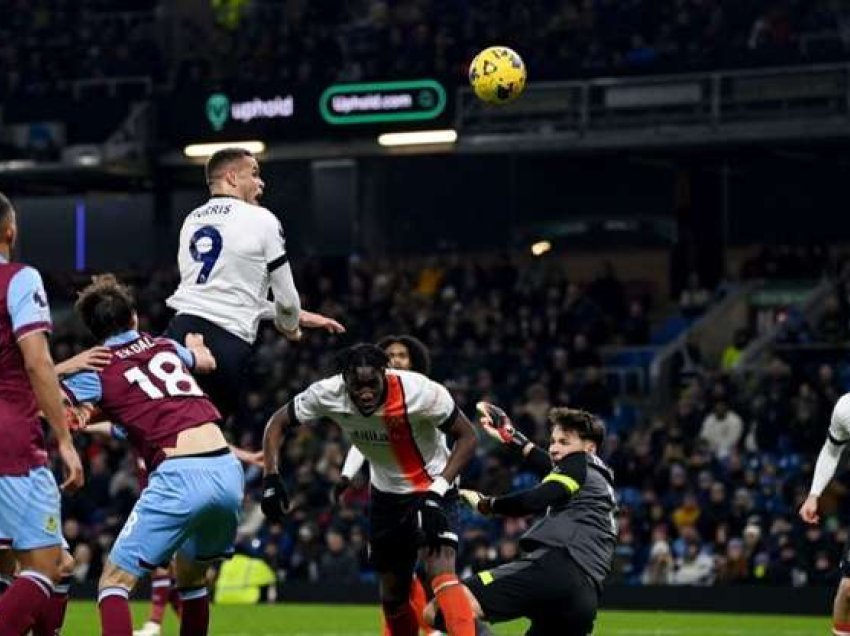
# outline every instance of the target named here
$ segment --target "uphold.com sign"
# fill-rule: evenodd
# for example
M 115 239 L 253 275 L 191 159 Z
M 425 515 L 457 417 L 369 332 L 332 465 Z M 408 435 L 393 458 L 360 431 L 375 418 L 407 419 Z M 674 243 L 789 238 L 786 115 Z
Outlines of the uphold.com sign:
M 288 119 L 294 115 L 294 99 L 293 95 L 281 96 L 276 96 L 269 99 L 262 99 L 258 97 L 243 101 L 233 101 L 226 95 L 222 93 L 217 93 L 210 96 L 206 102 L 206 116 L 212 128 L 216 131 L 221 131 L 230 119 L 242 123 L 248 123 L 256 119 Z
M 433 79 L 404 81 L 342 84 L 332 85 L 323 92 L 319 100 L 319 110 L 322 117 L 329 124 L 342 125 L 427 120 L 436 118 L 443 113 L 446 107 L 446 92 L 440 83 Z

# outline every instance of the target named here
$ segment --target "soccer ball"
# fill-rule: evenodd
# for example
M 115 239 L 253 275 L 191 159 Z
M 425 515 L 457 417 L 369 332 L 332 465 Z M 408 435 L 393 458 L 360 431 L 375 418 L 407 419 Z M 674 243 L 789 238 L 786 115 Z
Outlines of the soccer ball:
M 477 97 L 488 103 L 497 104 L 503 104 L 514 100 L 523 92 L 526 81 L 526 68 L 524 62 L 518 54 L 509 48 L 501 46 L 495 46 L 484 49 L 473 60 L 469 68 L 469 81 Z

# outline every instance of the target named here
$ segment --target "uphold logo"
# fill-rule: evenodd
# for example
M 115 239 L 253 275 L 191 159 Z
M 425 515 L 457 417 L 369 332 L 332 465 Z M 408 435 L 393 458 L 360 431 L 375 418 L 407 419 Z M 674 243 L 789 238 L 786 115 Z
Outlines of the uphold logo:
M 215 93 L 210 96 L 206 103 L 206 114 L 209 121 L 214 130 L 221 131 L 230 116 L 230 101 L 228 97 L 221 93 Z
M 239 123 L 248 123 L 255 119 L 287 119 L 294 116 L 294 97 L 290 95 L 282 96 L 278 95 L 269 99 L 263 99 L 256 97 L 246 101 L 231 101 L 224 93 L 215 93 L 208 98 L 206 104 L 206 114 L 212 128 L 216 131 L 221 131 L 231 118 Z

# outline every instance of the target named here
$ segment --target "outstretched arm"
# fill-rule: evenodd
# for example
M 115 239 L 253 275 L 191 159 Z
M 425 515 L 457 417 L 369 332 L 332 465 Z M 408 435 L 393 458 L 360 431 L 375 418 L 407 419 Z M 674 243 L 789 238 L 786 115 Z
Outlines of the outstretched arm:
M 810 493 L 799 511 L 801 518 L 808 523 L 813 524 L 819 522 L 818 507 L 818 500 L 823 491 L 834 476 L 842 451 L 850 439 L 850 394 L 844 394 L 836 403 L 833 410 L 826 440 L 819 454 L 816 464 Z

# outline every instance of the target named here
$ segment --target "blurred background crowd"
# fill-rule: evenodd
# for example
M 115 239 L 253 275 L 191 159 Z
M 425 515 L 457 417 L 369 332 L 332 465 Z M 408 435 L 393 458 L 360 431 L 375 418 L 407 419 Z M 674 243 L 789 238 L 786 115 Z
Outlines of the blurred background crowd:
M 413 334 L 428 344 L 433 360 L 433 377 L 445 383 L 469 417 L 477 400 L 488 399 L 509 408 L 517 425 L 538 443 L 547 446 L 547 410 L 557 404 L 589 409 L 605 420 L 610 434 L 602 455 L 615 470 L 621 511 L 614 580 L 627 583 L 714 584 L 756 583 L 801 585 L 835 582 L 840 551 L 850 532 L 850 517 L 836 504 L 841 487 L 824 496 L 825 526 L 804 528 L 794 514 L 807 490 L 815 457 L 822 443 L 832 405 L 850 385 L 847 364 L 793 360 L 774 353 L 753 373 L 735 374 L 736 356 L 751 337 L 746 333 L 729 334 L 722 361 L 714 366 L 703 360 L 697 344 L 687 341 L 675 355 L 672 407 L 659 412 L 650 397 L 631 394 L 607 371 L 611 352 L 651 346 L 659 324 L 672 316 L 692 322 L 722 298 L 723 290 L 684 289 L 678 303 L 660 303 L 642 285 L 624 284 L 610 264 L 601 263 L 596 278 L 573 281 L 563 259 L 491 254 L 462 258 L 452 256 L 386 261 L 307 259 L 295 271 L 307 306 L 343 320 L 350 332 L 343 338 L 314 333 L 294 347 L 278 336 L 269 323 L 262 327 L 245 402 L 228 426 L 233 441 L 247 448 L 259 448 L 263 427 L 271 413 L 310 382 L 333 370 L 333 353 L 349 342 L 374 341 L 387 334 Z M 291 432 L 285 446 L 284 474 L 295 508 L 285 524 L 266 524 L 258 507 L 259 470 L 248 469 L 248 489 L 238 549 L 266 560 L 282 580 L 372 581 L 366 550 L 368 480 L 364 471 L 336 507 L 329 498 L 349 444 L 333 422 L 320 422 Z M 81 436 L 88 480 L 84 491 L 66 500 L 65 534 L 77 559 L 77 580 L 96 580 L 104 557 L 139 491 L 134 460 L 122 443 Z M 465 510 L 461 569 L 468 572 L 513 559 L 517 553 L 517 540 L 530 521 L 522 519 L 486 519 Z M 482 439 L 475 459 L 463 474 L 463 485 L 494 495 L 532 486 L 536 479 L 506 450 Z M 749 260 L 741 271 L 762 276 L 824 276 L 838 266 L 821 251 L 766 250 Z M 142 328 L 158 334 L 170 317 L 163 301 L 177 284 L 174 270 L 125 274 L 135 286 Z M 827 309 L 818 324 L 805 325 L 806 342 L 826 346 L 848 342 L 850 287 L 833 277 Z M 60 319 L 53 340 L 56 359 L 63 359 L 91 344 L 74 318 Z M 49 286 L 58 308 L 73 296 L 74 280 L 51 279 Z
M 74 79 L 142 76 L 183 89 L 197 88 L 266 86 L 277 82 L 292 85 L 414 76 L 463 77 L 481 42 L 498 42 L 520 50 L 535 80 L 564 79 L 606 74 L 655 73 L 767 65 L 833 61 L 845 58 L 850 10 L 841 0 L 536 0 L 519 3 L 506 1 L 404 0 L 284 1 L 213 0 L 218 23 L 207 33 L 168 3 L 151 0 L 94 1 L 46 0 L 5 0 L 0 33 L 0 96 L 68 91 Z

